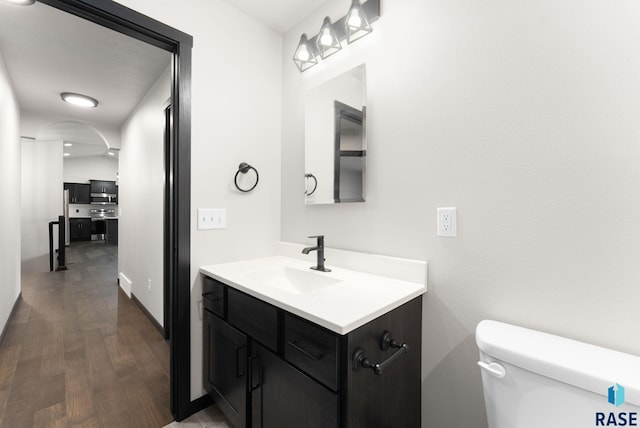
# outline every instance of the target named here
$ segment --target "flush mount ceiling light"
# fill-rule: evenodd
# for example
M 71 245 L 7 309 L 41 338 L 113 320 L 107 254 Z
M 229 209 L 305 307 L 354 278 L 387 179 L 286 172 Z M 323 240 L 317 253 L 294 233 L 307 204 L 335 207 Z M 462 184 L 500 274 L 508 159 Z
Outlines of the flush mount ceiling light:
M 70 153 L 63 153 L 63 156 L 66 157 L 70 156 Z
M 74 145 L 71 143 L 64 143 L 65 148 L 66 147 L 70 147 Z
M 35 2 L 35 0 L 4 0 L 4 1 L 15 5 L 26 6 L 33 5 Z
M 346 16 L 333 23 L 329 17 L 325 17 L 319 33 L 310 39 L 303 33 L 293 57 L 294 62 L 301 72 L 305 71 L 318 63 L 318 57 L 324 59 L 342 49 L 343 39 L 350 43 L 372 32 L 371 23 L 375 22 L 380 16 L 380 0 L 366 0 L 363 4 L 358 0 L 351 0 L 351 5 Z
M 70 104 L 81 107 L 88 108 L 95 108 L 99 104 L 97 100 L 88 96 L 80 94 L 67 92 L 64 92 L 60 94 L 62 100 Z

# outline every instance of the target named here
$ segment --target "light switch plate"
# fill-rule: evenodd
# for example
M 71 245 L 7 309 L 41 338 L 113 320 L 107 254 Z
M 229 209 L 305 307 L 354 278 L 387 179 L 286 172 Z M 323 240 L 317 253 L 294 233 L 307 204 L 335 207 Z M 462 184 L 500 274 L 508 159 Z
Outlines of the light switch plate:
M 198 220 L 198 230 L 226 229 L 226 209 L 205 209 L 201 208 L 197 210 Z
M 457 237 L 457 230 L 456 207 L 443 207 L 441 208 L 437 208 L 437 236 L 450 237 Z

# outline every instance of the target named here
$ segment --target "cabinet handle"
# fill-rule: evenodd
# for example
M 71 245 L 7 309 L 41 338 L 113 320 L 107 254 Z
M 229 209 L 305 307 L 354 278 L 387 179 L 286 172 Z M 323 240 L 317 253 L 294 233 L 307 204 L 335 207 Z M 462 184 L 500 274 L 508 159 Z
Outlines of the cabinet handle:
M 317 353 L 312 352 L 314 351 L 309 351 L 305 349 L 298 345 L 298 340 L 294 338 L 294 341 L 287 341 L 288 345 L 312 359 L 316 361 L 317 361 L 321 360 L 324 356 L 323 352 Z
M 381 363 L 373 363 L 366 357 L 365 352 L 362 348 L 356 348 L 352 357 L 352 367 L 354 371 L 364 368 L 371 369 L 377 375 L 381 375 L 386 367 L 390 365 L 400 357 L 408 352 L 409 346 L 404 343 L 401 344 L 394 340 L 390 332 L 385 331 L 381 339 L 380 346 L 381 350 L 386 350 L 390 348 L 397 348 L 398 350 Z
M 408 345 L 402 344 L 400 348 L 393 354 L 391 356 L 381 363 L 371 363 L 365 355 L 365 351 L 360 348 L 356 349 L 353 355 L 353 370 L 356 371 L 360 369 L 360 367 L 365 368 L 370 368 L 377 375 L 381 375 L 386 367 L 390 365 L 402 355 L 408 352 Z
M 249 358 L 250 362 L 250 391 L 253 391 L 261 386 L 263 382 L 263 367 L 259 356 L 253 356 Z M 257 374 L 257 380 L 255 379 Z
M 246 350 L 245 346 L 241 346 L 241 347 L 236 348 L 236 377 L 239 378 L 244 376 L 245 374 L 244 367 L 244 363 L 246 360 L 246 353 L 242 352 Z

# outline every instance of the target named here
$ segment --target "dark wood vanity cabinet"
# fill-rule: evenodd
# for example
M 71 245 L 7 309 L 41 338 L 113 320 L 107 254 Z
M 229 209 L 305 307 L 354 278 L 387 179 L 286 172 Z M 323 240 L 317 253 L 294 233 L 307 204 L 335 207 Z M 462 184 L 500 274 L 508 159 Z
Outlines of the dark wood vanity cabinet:
M 207 310 L 204 310 L 204 336 L 206 345 L 205 351 L 204 380 L 208 391 L 214 391 L 217 404 L 234 425 L 239 427 L 246 426 L 247 414 L 247 396 L 246 392 L 247 376 L 247 357 L 248 345 L 247 336 Z
M 302 428 L 326 428 L 339 426 L 339 394 L 328 389 L 308 376 L 297 368 L 254 341 L 251 358 L 252 366 L 251 404 L 252 428 Z
M 255 428 L 387 428 L 416 427 L 420 425 L 421 363 L 421 296 L 377 318 L 345 335 L 340 335 L 205 276 L 203 286 L 204 319 L 203 324 L 203 380 L 205 388 L 236 428 L 250 427 Z M 377 375 L 372 368 L 362 368 L 361 359 L 354 360 L 354 355 L 364 355 L 368 362 L 381 364 L 397 352 L 401 353 Z M 383 349 L 382 343 L 385 332 L 390 332 L 395 345 L 408 344 L 407 353 L 395 348 Z

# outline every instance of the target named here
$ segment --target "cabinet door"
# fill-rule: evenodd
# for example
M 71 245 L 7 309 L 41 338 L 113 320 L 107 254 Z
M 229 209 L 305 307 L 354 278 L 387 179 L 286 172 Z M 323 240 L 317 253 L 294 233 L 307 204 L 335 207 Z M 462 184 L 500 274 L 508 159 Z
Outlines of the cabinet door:
M 70 241 L 84 241 L 91 240 L 91 219 L 73 218 L 69 220 L 70 236 Z
M 111 194 L 116 194 L 116 185 L 115 181 L 91 180 L 90 181 L 90 193 Z
M 75 203 L 80 204 L 90 204 L 90 184 L 75 184 Z
M 81 226 L 80 222 L 76 219 L 70 219 L 69 221 L 70 237 L 70 241 L 79 241 L 82 235 L 81 232 Z
M 116 194 L 116 183 L 113 181 L 103 181 L 103 183 L 104 193 L 111 194 Z
M 103 190 L 103 188 L 102 181 L 96 180 L 90 180 L 90 192 L 93 193 L 104 193 Z
M 289 364 L 281 359 L 264 347 L 254 343 L 255 347 L 252 358 L 252 388 L 256 387 L 252 392 L 252 428 L 337 428 L 339 424 L 339 396 L 305 375 Z M 256 366 L 259 366 L 259 375 L 260 379 L 256 379 Z
M 113 219 L 111 220 L 106 220 L 106 240 L 108 245 L 118 245 L 118 219 Z
M 205 386 L 221 410 L 231 421 L 235 427 L 245 427 L 247 420 L 247 340 L 246 336 L 207 310 L 204 313 L 203 335 L 205 349 L 204 354 L 204 382 Z
M 69 190 L 69 203 L 76 204 L 90 204 L 90 184 L 68 183 L 63 183 L 64 190 Z

